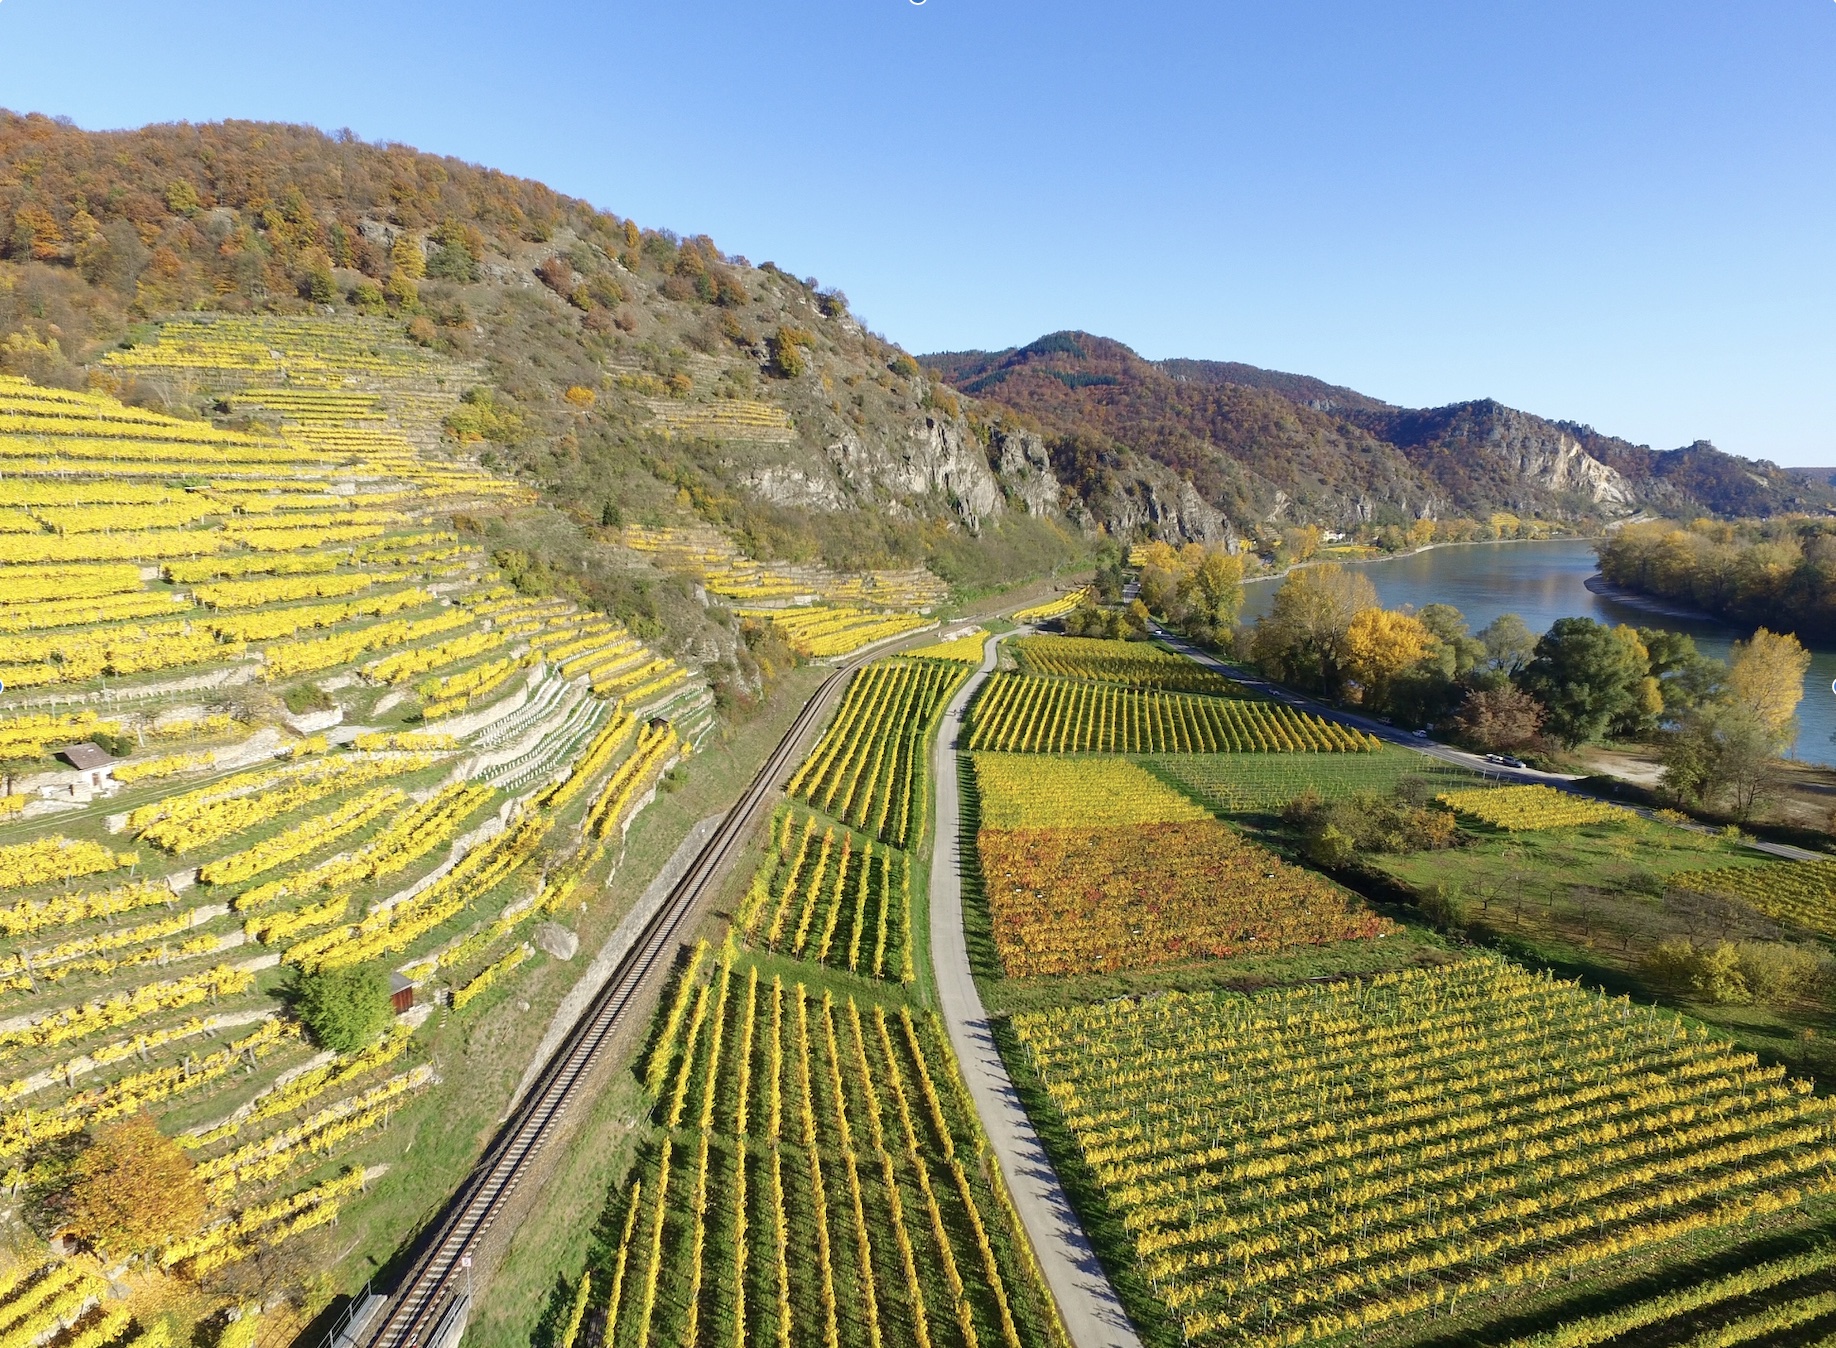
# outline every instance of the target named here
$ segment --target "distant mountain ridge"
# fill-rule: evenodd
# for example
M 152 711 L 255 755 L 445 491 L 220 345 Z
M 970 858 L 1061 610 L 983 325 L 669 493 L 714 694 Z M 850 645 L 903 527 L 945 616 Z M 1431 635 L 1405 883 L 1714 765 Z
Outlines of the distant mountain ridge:
M 1498 511 L 1578 523 L 1603 522 L 1644 513 L 1744 515 L 1836 509 L 1830 482 L 1722 452 L 1705 441 L 1665 452 L 1483 399 L 1430 409 L 1403 408 L 1315 378 L 1232 362 L 1179 359 L 1149 361 L 1113 339 L 1067 330 L 1009 350 L 936 353 L 920 361 L 958 391 L 1007 409 L 1038 426 L 1058 476 L 1098 520 L 1125 526 L 1144 517 L 1154 533 L 1205 539 L 1263 524 L 1318 523 L 1339 527 L 1457 515 L 1483 519 Z

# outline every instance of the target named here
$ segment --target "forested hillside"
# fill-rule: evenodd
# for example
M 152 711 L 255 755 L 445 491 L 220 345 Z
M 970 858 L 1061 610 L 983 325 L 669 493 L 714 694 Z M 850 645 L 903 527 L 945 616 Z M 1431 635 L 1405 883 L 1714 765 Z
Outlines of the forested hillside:
M 622 548 L 625 528 L 714 526 L 754 558 L 853 569 L 931 564 L 946 580 L 1000 584 L 1079 554 L 1087 543 L 1055 520 L 1059 493 L 1037 441 L 1005 434 L 853 317 L 841 292 L 722 251 L 712 240 L 645 228 L 529 181 L 458 161 L 290 125 L 231 123 L 92 133 L 41 116 L 0 115 L 0 371 L 67 388 L 95 385 L 154 410 L 236 424 L 247 414 L 195 381 L 156 374 L 114 379 L 96 363 L 105 352 L 153 339 L 152 321 L 184 311 L 274 311 L 391 318 L 421 346 L 469 363 L 477 381 L 446 425 L 447 442 L 528 479 L 568 518 L 517 522 L 518 544 L 549 568 L 572 575 L 628 621 L 671 628 L 680 644 L 719 642 L 668 590 L 649 553 Z
M 1026 417 L 1047 439 L 1055 469 L 1098 519 L 1125 530 L 1145 525 L 1199 539 L 1265 524 L 1320 524 L 1340 530 L 1459 516 L 1481 522 L 1500 512 L 1585 526 L 1637 513 L 1752 515 L 1829 507 L 1836 500 L 1827 483 L 1723 453 L 1705 442 L 1662 452 L 1484 400 L 1431 409 L 1405 409 L 1316 379 L 1231 363 L 1190 360 L 1146 361 L 1120 342 L 1063 331 L 1008 351 L 943 353 L 923 358 L 953 388 Z

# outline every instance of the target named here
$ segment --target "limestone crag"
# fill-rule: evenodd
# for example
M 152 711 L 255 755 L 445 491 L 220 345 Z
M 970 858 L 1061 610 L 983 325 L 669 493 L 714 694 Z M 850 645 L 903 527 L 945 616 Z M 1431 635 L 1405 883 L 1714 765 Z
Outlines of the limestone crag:
M 1041 436 L 1031 431 L 1011 430 L 997 427 L 990 434 L 988 460 L 1010 500 L 1029 515 L 1048 516 L 1060 513 L 1063 490 L 1052 469 L 1049 453 Z
M 1112 537 L 1148 536 L 1174 543 L 1223 543 L 1234 548 L 1238 535 L 1224 514 L 1202 497 L 1190 482 L 1151 460 L 1137 460 L 1134 474 L 1117 479 L 1112 489 L 1090 505 L 1094 517 Z
M 1003 493 L 963 421 L 928 414 L 912 422 L 902 436 L 864 438 L 853 430 L 845 430 L 828 446 L 827 456 L 844 486 L 866 502 L 888 501 L 909 509 L 923 502 L 940 502 L 972 532 L 1004 509 Z

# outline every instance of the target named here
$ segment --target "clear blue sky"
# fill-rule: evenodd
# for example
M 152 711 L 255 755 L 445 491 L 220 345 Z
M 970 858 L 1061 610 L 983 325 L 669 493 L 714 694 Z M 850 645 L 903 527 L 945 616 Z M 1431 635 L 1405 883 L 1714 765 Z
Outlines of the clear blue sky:
M 1317 375 L 1407 405 L 1488 396 L 1666 448 L 1705 437 L 1727 449 L 1788 463 L 1836 465 L 1836 4 L 1832 0 L 1474 3 L 995 0 L 816 0 L 803 3 L 294 4 L 0 0 L 0 106 L 67 115 L 89 128 L 236 117 L 296 120 L 407 143 L 535 177 L 644 224 L 711 234 L 721 247 L 841 286 L 870 324 L 913 350 L 1009 346 L 1067 326 L 1118 337 L 1146 355 L 1233 359 Z

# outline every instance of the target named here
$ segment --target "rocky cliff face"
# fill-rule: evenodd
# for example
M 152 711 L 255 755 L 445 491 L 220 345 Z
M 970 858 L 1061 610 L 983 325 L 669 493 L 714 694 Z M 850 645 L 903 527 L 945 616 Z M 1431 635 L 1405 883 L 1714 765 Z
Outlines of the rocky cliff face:
M 987 459 L 1010 501 L 1031 516 L 1052 516 L 1061 511 L 1063 489 L 1052 469 L 1049 452 L 1042 437 L 1030 431 L 997 428 L 990 435 Z
M 1152 460 L 1133 459 L 1106 487 L 1082 503 L 1091 520 L 1115 538 L 1151 537 L 1176 544 L 1192 542 L 1235 545 L 1239 534 L 1224 513 L 1205 500 L 1190 481 Z
M 1437 409 L 1370 414 L 1361 419 L 1402 450 L 1428 478 L 1446 487 L 1451 508 L 1475 514 L 1493 503 L 1518 511 L 1545 508 L 1552 497 L 1585 504 L 1610 518 L 1632 514 L 1639 506 L 1639 493 L 1623 473 L 1590 454 L 1579 438 L 1563 425 L 1486 400 Z
M 831 512 L 854 509 L 890 510 L 901 518 L 947 516 L 972 532 L 1008 510 L 1036 517 L 1056 517 L 1064 514 L 1063 492 L 1042 437 L 1033 432 L 994 427 L 984 451 L 964 418 L 928 413 L 900 427 L 865 431 L 849 426 L 836 431 L 818 463 L 782 462 L 749 467 L 739 476 L 739 485 L 758 499 L 777 506 Z M 1182 498 L 1175 484 L 1166 484 L 1140 508 L 1154 518 L 1181 521 L 1199 537 L 1217 526 L 1190 488 Z

